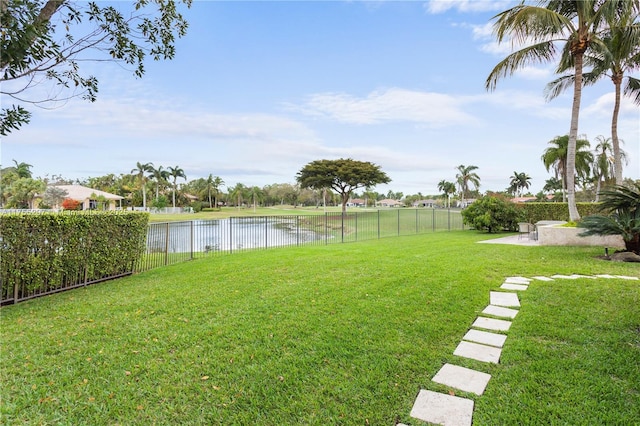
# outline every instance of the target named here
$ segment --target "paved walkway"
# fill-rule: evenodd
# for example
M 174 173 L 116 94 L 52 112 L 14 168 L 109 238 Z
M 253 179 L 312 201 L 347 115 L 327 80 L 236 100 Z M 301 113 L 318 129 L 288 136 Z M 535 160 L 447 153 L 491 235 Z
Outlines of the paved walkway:
M 603 275 L 590 276 L 582 275 L 555 275 L 550 277 L 538 276 L 529 278 L 523 277 L 507 277 L 497 291 L 491 291 L 489 295 L 489 304 L 476 319 L 453 352 L 456 356 L 478 360 L 482 362 L 498 364 L 503 346 L 507 338 L 506 334 L 519 311 L 520 304 L 518 292 L 525 291 L 533 281 L 552 281 L 560 279 L 599 278 L 610 278 L 640 280 L 638 277 Z M 441 393 L 422 389 L 419 393 L 409 416 L 433 424 L 451 426 L 471 426 L 475 400 L 455 396 L 451 393 Z M 490 374 L 446 363 L 433 377 L 432 381 L 462 391 L 482 395 L 491 378 Z M 494 240 L 484 242 L 496 242 Z
M 540 246 L 539 240 L 533 239 L 526 236 L 514 235 L 504 237 L 491 239 L 487 240 L 479 241 L 479 243 L 494 244 L 509 244 L 513 245 L 534 246 Z

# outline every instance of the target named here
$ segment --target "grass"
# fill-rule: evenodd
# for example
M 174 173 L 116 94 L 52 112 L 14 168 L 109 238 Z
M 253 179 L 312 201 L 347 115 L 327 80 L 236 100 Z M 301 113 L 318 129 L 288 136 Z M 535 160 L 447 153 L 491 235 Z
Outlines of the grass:
M 468 231 L 391 238 L 350 244 L 251 251 L 188 262 L 3 308 L 0 312 L 1 347 L 0 360 L 0 423 L 5 424 L 132 424 L 391 425 L 397 421 L 418 425 L 408 414 L 420 388 L 448 392 L 447 388 L 430 380 L 446 361 L 493 374 L 485 395 L 458 394 L 476 400 L 474 424 L 633 424 L 639 418 L 640 396 L 640 285 L 637 281 L 581 279 L 534 283 L 521 297 L 523 307 L 509 332 L 500 365 L 489 365 L 452 356 L 453 351 L 480 311 L 488 304 L 489 291 L 498 288 L 507 275 L 592 274 L 638 275 L 638 265 L 595 260 L 602 248 L 568 247 L 524 247 L 474 243 L 489 236 Z

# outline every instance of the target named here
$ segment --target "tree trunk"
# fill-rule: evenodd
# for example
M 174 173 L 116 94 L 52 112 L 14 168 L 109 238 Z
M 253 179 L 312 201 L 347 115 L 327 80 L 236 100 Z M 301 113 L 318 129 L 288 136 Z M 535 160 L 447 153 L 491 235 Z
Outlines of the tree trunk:
M 578 127 L 581 97 L 582 82 L 583 56 L 583 52 L 577 52 L 574 57 L 575 71 L 574 94 L 573 99 L 571 121 L 568 144 L 567 155 L 567 167 L 566 171 L 567 189 L 567 197 L 570 221 L 575 222 L 580 220 L 580 216 L 577 209 L 575 194 L 575 179 L 576 169 L 575 164 L 577 139 L 578 135 Z
M 345 216 L 346 214 L 346 205 L 348 201 L 350 194 L 351 193 L 343 193 L 342 196 L 342 215 Z
M 612 119 L 611 132 L 614 156 L 614 173 L 616 185 L 622 185 L 622 162 L 620 150 L 620 146 L 617 131 L 617 127 L 621 96 L 620 93 L 622 77 L 618 75 L 613 75 L 612 79 L 615 86 L 615 101 Z

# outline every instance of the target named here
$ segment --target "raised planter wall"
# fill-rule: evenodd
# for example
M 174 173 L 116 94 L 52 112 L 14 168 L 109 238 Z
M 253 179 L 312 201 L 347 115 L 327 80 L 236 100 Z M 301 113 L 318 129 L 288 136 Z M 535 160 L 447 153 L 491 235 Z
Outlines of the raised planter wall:
M 592 236 L 582 237 L 578 235 L 583 229 L 571 227 L 564 227 L 548 225 L 546 226 L 537 226 L 538 238 L 540 245 L 555 246 L 597 246 L 624 249 L 625 245 L 621 235 L 603 236 Z

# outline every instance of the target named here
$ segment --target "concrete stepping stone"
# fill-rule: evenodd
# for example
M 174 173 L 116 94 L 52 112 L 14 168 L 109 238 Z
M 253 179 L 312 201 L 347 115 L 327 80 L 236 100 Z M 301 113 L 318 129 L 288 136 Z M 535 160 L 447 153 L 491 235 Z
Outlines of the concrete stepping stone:
M 528 286 L 528 285 L 506 283 L 505 283 L 503 284 L 502 284 L 500 288 L 508 290 L 512 290 L 521 291 L 527 290 Z
M 502 292 L 498 292 L 490 291 L 490 304 L 493 305 L 507 307 L 520 307 L 519 300 L 517 294 L 513 293 Z
M 519 311 L 515 309 L 508 308 L 497 306 L 492 305 L 488 305 L 482 312 L 483 314 L 495 316 L 500 317 L 511 318 L 512 320 L 516 316 Z
M 506 331 L 510 328 L 511 322 L 509 321 L 498 319 L 482 317 L 477 317 L 477 318 L 472 325 L 472 327 L 481 328 L 492 330 L 502 331 Z
M 420 390 L 410 414 L 413 417 L 434 424 L 450 426 L 471 426 L 474 403 L 472 400 L 426 390 Z
M 445 364 L 433 378 L 432 381 L 464 391 L 474 393 L 478 395 L 482 395 L 492 375 L 489 374 L 466 368 L 449 364 Z
M 579 278 L 573 275 L 569 276 L 570 275 L 554 275 L 550 277 L 554 279 L 576 279 Z
M 471 329 L 467 332 L 463 338 L 463 340 L 474 342 L 496 347 L 503 347 L 507 337 L 506 335 Z
M 498 364 L 502 349 L 484 345 L 470 342 L 461 341 L 453 353 L 455 355 L 480 361 Z
M 531 280 L 527 278 L 521 277 L 507 277 L 504 282 L 506 283 L 517 284 L 529 284 Z
M 640 278 L 639 277 L 627 276 L 623 276 L 617 275 L 616 278 L 628 280 L 640 280 Z
M 602 274 L 600 275 L 596 275 L 597 278 L 608 278 L 606 279 L 616 278 L 616 276 L 607 274 Z
M 535 276 L 534 279 L 541 281 L 555 281 L 551 278 L 542 276 Z

